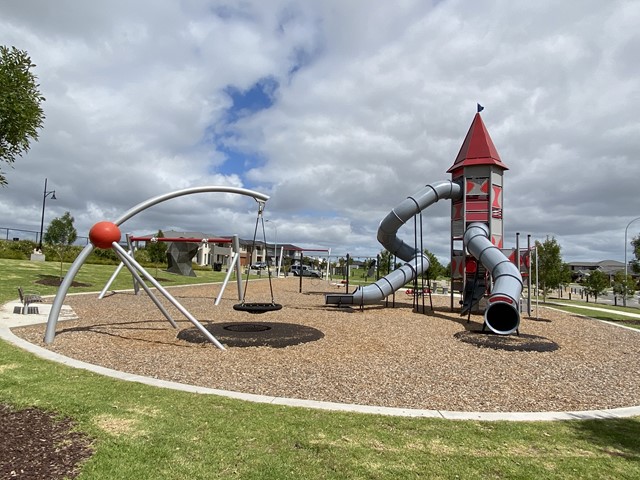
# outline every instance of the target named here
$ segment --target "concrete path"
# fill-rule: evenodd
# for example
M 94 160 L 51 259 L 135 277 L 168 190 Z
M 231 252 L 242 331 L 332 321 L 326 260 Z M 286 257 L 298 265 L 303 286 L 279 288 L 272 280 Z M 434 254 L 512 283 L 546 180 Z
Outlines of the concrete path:
M 627 312 L 588 305 L 588 304 L 572 304 L 555 301 L 547 301 L 547 304 L 584 309 L 603 312 L 614 313 L 617 315 L 640 319 L 640 313 Z
M 38 314 L 23 315 L 19 313 L 20 302 L 14 301 L 0 307 L 0 338 L 9 342 L 44 359 L 55 361 L 73 368 L 80 368 L 117 379 L 141 383 L 156 387 L 174 389 L 193 393 L 217 395 L 247 401 L 294 407 L 300 407 L 326 410 L 409 417 L 438 418 L 454 420 L 505 421 L 546 421 L 569 420 L 612 419 L 640 416 L 640 405 L 624 408 L 581 411 L 553 412 L 473 412 L 396 408 L 317 401 L 249 394 L 190 385 L 131 374 L 76 360 L 51 351 L 23 340 L 12 333 L 10 328 L 46 322 L 52 304 L 38 304 Z M 62 306 L 60 321 L 78 318 L 70 307 Z

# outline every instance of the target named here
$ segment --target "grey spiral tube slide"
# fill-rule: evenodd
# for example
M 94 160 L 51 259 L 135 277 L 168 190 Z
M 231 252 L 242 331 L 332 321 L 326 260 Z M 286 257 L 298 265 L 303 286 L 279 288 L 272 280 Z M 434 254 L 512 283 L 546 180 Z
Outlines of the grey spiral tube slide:
M 398 229 L 415 215 L 441 199 L 458 199 L 462 194 L 461 185 L 447 180 L 428 185 L 415 194 L 407 198 L 391 211 L 381 222 L 378 229 L 377 239 L 385 249 L 407 263 L 370 285 L 360 287 L 354 292 L 350 294 L 325 294 L 325 304 L 346 305 L 354 304 L 361 305 L 375 303 L 384 299 L 427 270 L 430 265 L 428 257 L 418 250 L 402 241 L 397 235 Z
M 521 275 L 517 267 L 507 259 L 500 249 L 489 240 L 489 229 L 484 223 L 471 223 L 465 232 L 463 241 L 469 251 L 491 274 L 493 285 L 484 314 L 485 323 L 495 334 L 508 335 L 518 330 L 520 320 L 519 307 L 519 302 L 523 284 Z
M 374 283 L 357 289 L 352 294 L 326 294 L 324 303 L 338 305 L 362 305 L 376 303 L 389 296 L 429 268 L 429 260 L 426 256 L 397 237 L 398 229 L 415 215 L 441 199 L 459 199 L 462 195 L 462 189 L 459 184 L 449 181 L 442 181 L 434 184 L 427 185 L 420 191 L 406 199 L 391 211 L 381 222 L 378 231 L 377 238 L 384 248 L 407 263 Z M 518 330 L 520 319 L 518 304 L 522 289 L 522 278 L 518 269 L 490 240 L 488 227 L 482 223 L 472 223 L 465 232 L 463 241 L 468 250 L 490 273 L 493 280 L 493 287 L 484 316 L 485 323 L 495 334 L 508 335 Z

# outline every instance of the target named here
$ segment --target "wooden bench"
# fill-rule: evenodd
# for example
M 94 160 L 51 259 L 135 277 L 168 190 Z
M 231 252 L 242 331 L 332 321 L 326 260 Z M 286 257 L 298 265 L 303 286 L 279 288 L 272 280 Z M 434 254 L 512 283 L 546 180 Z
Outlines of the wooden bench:
M 34 292 L 30 293 L 25 293 L 22 288 L 23 287 L 18 287 L 18 291 L 22 307 L 15 307 L 20 310 L 19 313 L 24 314 L 39 314 L 38 307 L 30 305 L 33 303 L 42 303 L 43 301 L 42 297 L 38 293 Z

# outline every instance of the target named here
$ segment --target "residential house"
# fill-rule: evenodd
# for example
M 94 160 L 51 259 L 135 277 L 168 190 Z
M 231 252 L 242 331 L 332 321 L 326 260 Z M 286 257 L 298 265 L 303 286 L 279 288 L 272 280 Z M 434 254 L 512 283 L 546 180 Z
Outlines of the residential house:
M 572 276 L 572 280 L 578 281 L 589 275 L 591 271 L 599 270 L 608 275 L 611 282 L 617 272 L 624 271 L 625 267 L 623 262 L 612 260 L 605 260 L 598 262 L 572 262 L 568 263 Z

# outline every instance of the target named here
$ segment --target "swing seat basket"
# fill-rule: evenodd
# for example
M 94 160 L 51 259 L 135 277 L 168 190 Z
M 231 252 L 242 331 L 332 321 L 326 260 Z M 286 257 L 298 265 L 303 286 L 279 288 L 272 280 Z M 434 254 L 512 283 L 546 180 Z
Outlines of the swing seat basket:
M 254 314 L 260 314 L 272 311 L 276 311 L 282 309 L 282 305 L 271 302 L 272 303 L 244 303 L 236 304 L 233 307 L 234 310 L 246 312 Z

